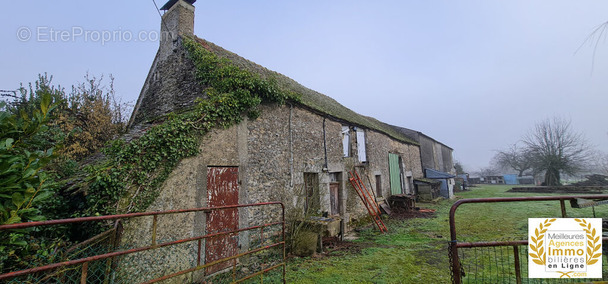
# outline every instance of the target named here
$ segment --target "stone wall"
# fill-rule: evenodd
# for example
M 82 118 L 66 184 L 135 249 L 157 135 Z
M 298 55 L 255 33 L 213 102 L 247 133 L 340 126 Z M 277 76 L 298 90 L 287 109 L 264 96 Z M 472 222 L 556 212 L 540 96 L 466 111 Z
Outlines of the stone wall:
M 128 126 L 133 126 L 161 116 L 178 109 L 183 109 L 192 106 L 195 99 L 199 97 L 205 97 L 204 88 L 195 78 L 196 72 L 192 61 L 187 58 L 186 50 L 182 43 L 181 37 L 174 41 L 167 42 L 165 46 L 160 49 L 155 58 L 147 77 L 135 107 L 130 121 Z
M 456 174 L 454 168 L 453 164 L 452 149 L 449 148 L 443 145 L 441 147 L 441 154 L 443 158 L 443 163 L 442 167 L 444 172 L 449 173 Z
M 387 197 L 391 195 L 389 174 L 388 153 L 398 154 L 402 160 L 402 168 L 406 178 L 409 176 L 411 179 L 406 182 L 405 186 L 406 193 L 413 193 L 413 179 L 423 177 L 422 166 L 420 159 L 420 148 L 414 145 L 406 144 L 400 142 L 389 138 L 385 135 L 374 131 L 368 131 L 368 142 L 369 170 L 368 172 L 369 180 L 374 181 L 376 175 L 381 175 L 382 191 L 382 196 Z
M 423 135 L 420 135 L 420 141 L 419 139 L 420 146 L 422 153 L 422 164 L 423 168 L 428 168 L 435 169 L 437 168 L 437 164 L 436 160 L 435 155 L 434 141 L 431 139 Z
M 366 185 L 376 193 L 375 175 L 381 175 L 382 195 L 387 198 L 390 194 L 390 183 L 388 165 L 388 153 L 395 153 L 401 156 L 403 169 L 413 178 L 423 177 L 418 145 L 405 144 L 373 130 L 365 129 L 367 163 L 358 162 L 356 136 L 350 124 L 332 120 L 299 106 L 273 104 L 260 106 L 261 115 L 257 119 L 245 121 L 231 128 L 214 130 L 201 141 L 199 156 L 182 160 L 163 185 L 159 196 L 148 211 L 192 208 L 207 206 L 206 178 L 208 166 L 235 166 L 239 168 L 239 200 L 240 204 L 280 201 L 287 206 L 287 218 L 302 217 L 304 197 L 304 172 L 318 175 L 320 211 L 312 213 L 318 216 L 330 211 L 330 181 L 332 173 L 338 177 L 339 187 L 340 217 L 346 222 L 346 228 L 367 218 L 367 211 L 356 193 L 348 181 L 348 172 L 356 167 Z M 203 235 L 205 231 L 205 217 L 203 213 L 177 215 L 159 220 L 158 239 L 171 238 L 175 239 Z M 280 211 L 277 207 L 266 207 L 260 210 L 252 209 L 239 210 L 239 224 L 241 228 L 279 220 Z M 148 242 L 151 229 L 151 221 L 142 219 L 126 223 L 123 245 L 132 247 Z M 191 267 L 195 261 L 196 248 L 194 243 L 163 252 L 162 263 L 174 263 L 174 269 Z M 350 144 L 353 148 L 351 157 L 344 157 L 342 147 L 342 126 L 350 126 L 352 131 Z M 257 235 L 239 234 L 239 246 L 242 251 L 246 251 Z M 138 259 L 156 263 L 154 254 L 139 254 Z M 191 276 L 193 280 L 202 279 L 202 273 Z M 131 275 L 138 273 L 135 269 Z

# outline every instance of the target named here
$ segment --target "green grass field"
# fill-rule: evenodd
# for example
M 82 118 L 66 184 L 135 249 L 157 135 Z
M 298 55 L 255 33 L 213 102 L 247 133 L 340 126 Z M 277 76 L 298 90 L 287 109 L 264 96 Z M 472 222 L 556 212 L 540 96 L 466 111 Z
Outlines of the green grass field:
M 437 204 L 419 203 L 419 207 L 437 210 L 435 218 L 421 218 L 397 220 L 388 218 L 385 222 L 390 232 L 382 235 L 373 227 L 363 228 L 354 244 L 362 248 L 357 251 L 346 251 L 331 253 L 327 256 L 289 259 L 287 269 L 287 282 L 292 283 L 451 283 L 447 249 L 449 238 L 448 211 L 456 199 L 443 201 Z M 558 200 L 549 202 L 532 202 L 469 204 L 461 205 L 456 214 L 459 241 L 478 241 L 521 240 L 527 238 L 527 218 L 562 217 Z M 506 192 L 511 186 L 479 186 L 470 191 L 457 193 L 458 198 L 537 196 L 536 194 Z M 580 209 L 571 208 L 567 202 L 568 217 L 593 217 L 592 208 Z M 608 205 L 595 208 L 597 217 L 605 217 L 608 212 Z M 493 268 L 488 266 L 476 268 L 475 274 L 481 275 L 491 273 Z M 469 273 L 469 279 L 476 275 Z

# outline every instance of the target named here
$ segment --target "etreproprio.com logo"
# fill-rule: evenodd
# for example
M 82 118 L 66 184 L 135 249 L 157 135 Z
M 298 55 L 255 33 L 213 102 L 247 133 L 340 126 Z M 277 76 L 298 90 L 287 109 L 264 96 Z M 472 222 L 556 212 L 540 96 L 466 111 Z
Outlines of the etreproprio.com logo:
M 141 31 L 135 32 L 128 30 L 124 30 L 120 28 L 113 30 L 98 30 L 88 29 L 78 26 L 74 26 L 67 29 L 59 29 L 47 26 L 39 26 L 32 28 L 24 26 L 17 29 L 16 34 L 18 40 L 22 42 L 27 42 L 31 41 L 40 42 L 87 42 L 98 43 L 102 45 L 115 42 L 157 42 L 164 38 L 174 38 L 174 34 L 169 32 L 149 31 Z

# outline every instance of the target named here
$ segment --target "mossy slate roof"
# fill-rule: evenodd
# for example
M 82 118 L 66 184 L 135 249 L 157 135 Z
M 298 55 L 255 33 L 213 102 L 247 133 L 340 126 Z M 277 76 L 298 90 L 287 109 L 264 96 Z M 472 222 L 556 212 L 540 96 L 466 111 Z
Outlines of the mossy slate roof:
M 409 144 L 416 145 L 420 145 L 418 143 L 391 125 L 382 122 L 374 118 L 358 114 L 329 97 L 325 95 L 305 87 L 294 80 L 277 72 L 268 69 L 208 41 L 200 38 L 195 38 L 198 43 L 208 50 L 220 57 L 227 58 L 234 64 L 240 68 L 259 74 L 262 78 L 267 79 L 275 80 L 280 88 L 297 93 L 302 97 L 299 103 L 313 111 L 318 112 L 336 120 L 347 122 L 353 125 L 374 130 L 385 134 L 396 140 Z

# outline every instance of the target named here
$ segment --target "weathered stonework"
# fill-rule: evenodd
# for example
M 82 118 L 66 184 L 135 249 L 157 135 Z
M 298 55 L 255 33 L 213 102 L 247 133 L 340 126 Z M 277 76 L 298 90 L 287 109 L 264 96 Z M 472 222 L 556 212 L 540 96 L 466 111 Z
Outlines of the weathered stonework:
M 160 194 L 150 207 L 149 211 L 207 207 L 208 197 L 207 175 L 209 167 L 238 167 L 238 197 L 239 205 L 275 201 L 281 201 L 286 207 L 288 222 L 303 219 L 306 197 L 305 175 L 314 177 L 316 194 L 311 197 L 318 206 L 308 213 L 316 216 L 332 215 L 332 201 L 331 188 L 337 188 L 337 211 L 334 218 L 343 222 L 346 231 L 369 218 L 367 210 L 348 180 L 350 171 L 357 170 L 367 188 L 377 194 L 376 178 L 379 177 L 381 201 L 391 195 L 389 172 L 389 153 L 400 155 L 404 182 L 403 193 L 414 193 L 412 179 L 424 177 L 419 144 L 386 129 L 386 124 L 360 116 L 338 104 L 341 109 L 332 114 L 318 110 L 325 100 L 317 93 L 307 99 L 318 107 L 291 101 L 283 105 L 265 104 L 259 106 L 260 116 L 255 119 L 245 119 L 240 123 L 227 129 L 214 129 L 200 141 L 200 152 L 197 156 L 182 160 L 161 187 Z M 189 59 L 180 37 L 162 42 L 131 118 L 130 127 L 135 128 L 148 120 L 160 117 L 172 111 L 182 111 L 192 106 L 197 98 L 205 98 L 205 86 L 198 83 L 194 64 Z M 154 274 L 147 271 L 153 269 L 167 273 L 196 266 L 196 243 L 188 243 L 173 249 L 161 249 L 162 257 L 158 257 L 158 252 L 143 253 L 124 260 L 125 272 L 135 281 L 147 279 Z M 207 234 L 206 213 L 191 213 L 158 217 L 157 240 L 174 240 Z M 152 226 L 151 216 L 130 221 L 125 224 L 122 245 L 129 247 L 149 245 Z M 239 228 L 279 221 L 280 211 L 277 207 L 243 208 L 238 210 Z M 188 13 L 187 4 L 180 0 L 177 8 L 168 12 L 163 18 L 169 22 L 168 28 L 179 30 L 181 34 L 189 34 L 191 29 L 179 27 L 193 22 L 187 15 L 170 13 Z M 257 233 L 244 232 L 238 234 L 238 252 L 246 251 L 261 240 Z M 174 283 L 201 281 L 205 276 L 201 272 L 175 279 Z M 240 64 L 255 71 L 265 69 L 241 58 Z M 350 149 L 345 157 L 343 146 L 345 140 Z M 346 128 L 350 138 L 346 141 L 342 130 Z M 219 50 L 216 46 L 201 45 L 210 50 Z M 225 52 L 227 57 L 237 59 L 237 55 Z M 240 264 L 247 267 L 248 259 L 242 259 Z M 358 157 L 362 151 L 365 146 L 365 157 Z M 298 85 L 294 90 L 299 91 L 305 88 Z M 338 119 L 335 113 L 346 114 Z M 167 267 L 159 268 L 163 262 Z
M 196 73 L 193 63 L 187 58 L 186 51 L 182 44 L 182 39 L 180 38 L 174 42 L 167 43 L 167 50 L 160 49 L 155 58 L 139 97 L 128 125 L 132 127 L 149 120 L 156 119 L 166 114 L 176 110 L 185 109 L 193 105 L 196 98 L 205 97 L 204 91 L 205 87 L 198 83 L 195 77 Z

